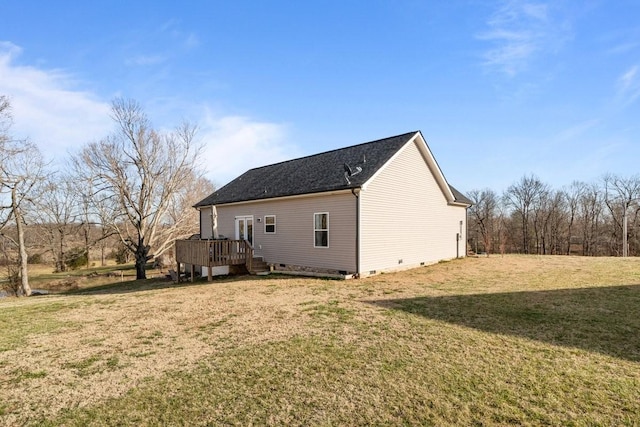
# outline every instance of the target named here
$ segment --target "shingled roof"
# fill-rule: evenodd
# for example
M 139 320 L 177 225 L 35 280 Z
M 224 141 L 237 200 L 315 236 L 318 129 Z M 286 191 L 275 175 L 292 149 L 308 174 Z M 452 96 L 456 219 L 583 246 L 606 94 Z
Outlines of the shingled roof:
M 359 188 L 371 178 L 393 155 L 419 132 L 415 131 L 400 135 L 278 163 L 249 170 L 195 205 L 199 207 L 298 195 Z M 354 169 L 359 166 L 363 171 L 350 177 L 348 183 L 345 177 L 345 164 Z M 471 204 L 471 202 L 458 191 L 450 187 L 456 202 Z

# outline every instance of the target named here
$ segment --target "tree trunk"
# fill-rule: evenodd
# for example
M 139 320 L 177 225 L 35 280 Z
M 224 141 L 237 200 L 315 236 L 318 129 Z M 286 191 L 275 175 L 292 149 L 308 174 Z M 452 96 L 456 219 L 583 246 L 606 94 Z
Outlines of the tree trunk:
M 12 209 L 16 225 L 16 229 L 18 237 L 19 255 L 19 268 L 21 283 L 19 293 L 19 295 L 26 296 L 30 296 L 32 292 L 28 280 L 28 257 L 25 245 L 25 239 L 24 222 L 16 196 L 16 190 L 14 187 L 11 194 L 12 198 Z
M 146 272 L 145 267 L 148 260 L 149 246 L 144 245 L 144 241 L 140 240 L 136 248 L 135 255 L 136 279 L 146 279 Z
M 59 260 L 60 258 L 59 265 L 60 263 L 59 272 L 63 272 L 67 271 L 64 247 L 64 231 L 62 230 L 58 230 L 59 232 L 60 245 L 59 254 Z
M 90 259 L 89 255 L 90 251 L 89 238 L 89 232 L 90 230 L 88 228 L 89 226 L 88 221 L 84 231 L 85 242 L 86 262 L 86 268 L 89 269 L 90 267 Z
M 136 256 L 136 265 L 135 263 L 136 271 L 136 280 L 142 279 L 146 279 L 145 263 L 144 261 L 140 262 L 140 261 Z

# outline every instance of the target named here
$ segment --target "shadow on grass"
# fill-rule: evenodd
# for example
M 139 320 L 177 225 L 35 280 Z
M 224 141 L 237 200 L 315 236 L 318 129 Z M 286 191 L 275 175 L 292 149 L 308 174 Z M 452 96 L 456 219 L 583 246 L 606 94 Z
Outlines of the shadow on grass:
M 279 280 L 283 280 L 293 278 L 282 275 L 257 276 L 245 275 L 234 275 L 232 276 L 226 276 L 214 277 L 212 281 L 208 282 L 205 278 L 199 278 L 192 282 L 188 279 L 182 280 L 178 283 L 174 282 L 170 279 L 160 278 L 132 280 L 121 282 L 120 281 L 79 289 L 65 291 L 60 293 L 64 295 L 88 295 L 111 294 L 121 294 L 154 290 L 193 287 L 191 286 L 212 285 L 248 281 Z
M 400 310 L 429 318 L 493 333 L 523 337 L 556 345 L 583 349 L 636 362 L 640 360 L 640 285 L 619 286 L 541 291 L 430 297 L 372 301 L 375 305 L 396 310 Z

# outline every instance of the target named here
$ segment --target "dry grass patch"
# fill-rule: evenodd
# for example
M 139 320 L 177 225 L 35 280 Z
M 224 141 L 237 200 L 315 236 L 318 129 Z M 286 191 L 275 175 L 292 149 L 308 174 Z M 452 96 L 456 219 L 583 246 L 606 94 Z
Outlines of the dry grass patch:
M 0 337 L 9 336 L 0 353 L 0 424 L 69 425 L 353 424 L 564 425 L 632 425 L 640 423 L 640 259 L 510 256 L 459 260 L 395 274 L 386 274 L 357 281 L 341 281 L 280 277 L 232 279 L 178 286 L 163 281 L 109 285 L 72 294 L 35 299 L 0 301 Z

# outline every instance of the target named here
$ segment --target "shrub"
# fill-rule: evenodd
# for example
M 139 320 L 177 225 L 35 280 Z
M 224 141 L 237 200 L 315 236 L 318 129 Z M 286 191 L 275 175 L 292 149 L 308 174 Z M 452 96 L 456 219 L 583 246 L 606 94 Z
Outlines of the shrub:
M 82 248 L 74 248 L 70 250 L 65 254 L 65 263 L 70 270 L 75 270 L 81 267 L 86 266 L 88 261 L 86 249 Z
M 0 288 L 9 295 L 13 296 L 17 296 L 20 286 L 20 275 L 16 264 L 6 264 L 7 272 L 7 280 L 0 283 Z
M 131 260 L 131 252 L 121 243 L 120 243 L 117 248 L 113 250 L 112 254 L 117 264 L 125 264 L 130 262 Z
M 28 258 L 28 264 L 42 264 L 43 262 L 43 258 L 42 254 L 38 253 L 34 253 L 36 254 L 29 255 Z

